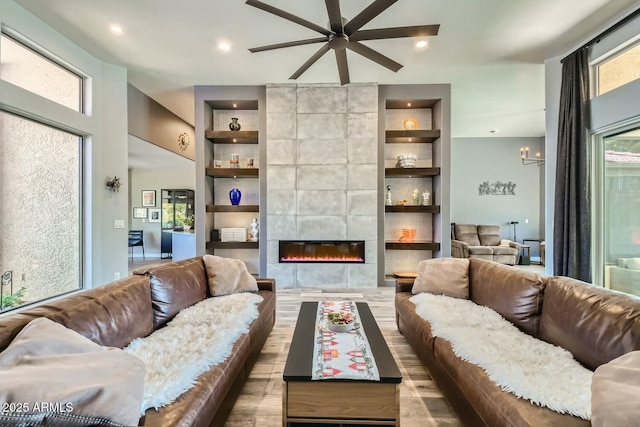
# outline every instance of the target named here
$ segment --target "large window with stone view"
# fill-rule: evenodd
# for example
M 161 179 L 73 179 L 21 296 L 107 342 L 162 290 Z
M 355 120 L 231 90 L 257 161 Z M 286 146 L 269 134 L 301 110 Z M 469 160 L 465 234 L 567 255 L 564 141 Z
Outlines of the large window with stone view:
M 0 108 L 0 313 L 76 290 L 82 287 L 82 272 L 83 142 L 82 136 L 63 130 L 52 118 L 38 117 L 27 110 L 15 115 L 10 106 Z M 23 43 L 3 33 L 0 37 L 0 79 L 10 84 L 57 103 L 64 109 L 68 108 L 83 112 L 82 96 L 83 79 L 29 42 Z
M 640 43 L 635 43 L 616 52 L 597 64 L 595 68 L 596 72 L 596 95 L 599 96 L 640 78 Z

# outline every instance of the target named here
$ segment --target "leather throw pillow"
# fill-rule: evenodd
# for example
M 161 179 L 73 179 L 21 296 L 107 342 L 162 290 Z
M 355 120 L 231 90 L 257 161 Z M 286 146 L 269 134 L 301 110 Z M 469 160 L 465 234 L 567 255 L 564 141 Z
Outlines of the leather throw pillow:
M 412 289 L 413 294 L 424 292 L 465 299 L 469 299 L 469 260 L 464 258 L 435 258 L 421 261 L 418 265 L 418 275 L 414 282 Z
M 9 408 L 11 413 L 6 415 L 33 421 L 38 425 L 123 425 L 128 426 L 137 425 L 140 417 L 144 388 L 145 366 L 140 359 L 117 348 L 100 346 L 74 331 L 46 318 L 37 318 L 26 325 L 0 355 L 0 403 L 3 408 Z
M 243 261 L 237 259 L 225 258 L 213 255 L 204 255 L 203 259 L 208 278 L 208 283 L 211 295 L 216 296 L 227 295 L 240 292 L 258 292 L 257 280 L 248 271 L 246 266 Z

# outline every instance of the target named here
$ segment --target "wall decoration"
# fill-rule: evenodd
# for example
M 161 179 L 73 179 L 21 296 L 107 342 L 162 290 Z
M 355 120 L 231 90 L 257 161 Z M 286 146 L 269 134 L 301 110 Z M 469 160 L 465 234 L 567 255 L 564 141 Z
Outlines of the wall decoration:
M 136 207 L 134 208 L 133 209 L 133 218 L 140 219 L 146 219 L 147 217 L 147 208 Z
M 143 190 L 142 193 L 142 206 L 149 207 L 155 207 L 156 205 L 156 191 L 154 190 Z
M 109 190 L 109 191 L 118 192 L 121 185 L 120 180 L 121 179 L 114 176 L 114 178 L 106 182 L 106 185 Z
M 181 133 L 178 137 L 178 145 L 180 149 L 180 150 L 185 151 L 188 147 L 190 144 L 190 139 L 187 133 Z
M 480 196 L 487 195 L 515 195 L 516 184 L 510 181 L 508 182 L 504 182 L 498 181 L 491 183 L 489 181 L 485 181 L 479 185 L 478 193 Z
M 161 218 L 160 213 L 161 215 L 161 209 L 157 209 L 153 208 L 155 209 L 148 209 L 148 216 L 149 222 L 161 222 Z

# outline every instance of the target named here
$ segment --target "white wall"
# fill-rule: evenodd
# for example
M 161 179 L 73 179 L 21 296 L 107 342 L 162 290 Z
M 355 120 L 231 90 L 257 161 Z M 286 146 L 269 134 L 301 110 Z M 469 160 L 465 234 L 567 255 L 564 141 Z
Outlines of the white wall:
M 108 192 L 104 182 L 116 175 L 122 177 L 127 176 L 127 78 L 126 69 L 102 62 L 77 46 L 12 1 L 0 1 L 0 23 L 23 35 L 38 45 L 43 47 L 89 77 L 87 81 L 90 91 L 88 115 L 79 113 L 8 83 L 0 80 L 0 108 L 31 118 L 36 118 L 73 132 L 84 135 L 86 139 L 85 164 L 85 224 L 84 274 L 86 287 L 98 286 L 113 280 L 115 271 L 126 276 L 127 268 L 127 229 L 113 229 L 114 219 L 127 219 L 127 180 L 118 193 Z
M 130 171 L 131 199 L 131 208 L 129 214 L 131 229 L 140 230 L 144 231 L 145 256 L 150 257 L 160 257 L 161 227 L 161 222 L 149 222 L 148 219 L 136 219 L 132 218 L 132 212 L 134 207 L 142 207 L 142 190 L 156 190 L 156 204 L 155 208 L 161 209 L 161 189 L 195 189 L 195 161 L 191 169 L 133 169 Z M 134 248 L 134 257 L 143 257 L 140 248 Z
M 500 225 L 503 238 L 513 239 L 513 227 L 509 222 L 518 221 L 516 236 L 519 243 L 524 238 L 541 238 L 544 227 L 544 218 L 540 215 L 541 195 L 540 179 L 544 171 L 544 166 L 530 165 L 523 165 L 520 159 L 519 148 L 529 146 L 532 153 L 541 152 L 544 158 L 543 138 L 452 138 L 451 173 L 451 222 L 465 224 L 483 224 Z M 511 181 L 516 184 L 515 195 L 479 195 L 479 185 L 487 180 L 491 183 L 496 181 L 507 182 Z M 537 256 L 537 245 L 532 245 L 532 256 Z

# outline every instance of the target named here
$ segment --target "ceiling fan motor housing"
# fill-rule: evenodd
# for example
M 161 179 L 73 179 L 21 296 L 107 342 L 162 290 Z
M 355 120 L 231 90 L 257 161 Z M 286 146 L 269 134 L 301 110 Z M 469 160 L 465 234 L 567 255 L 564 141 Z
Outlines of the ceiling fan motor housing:
M 349 43 L 349 37 L 345 34 L 331 34 L 329 37 L 329 47 L 335 50 L 340 49 L 345 49 Z

